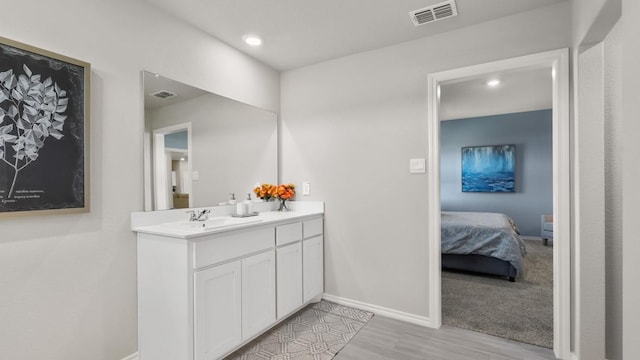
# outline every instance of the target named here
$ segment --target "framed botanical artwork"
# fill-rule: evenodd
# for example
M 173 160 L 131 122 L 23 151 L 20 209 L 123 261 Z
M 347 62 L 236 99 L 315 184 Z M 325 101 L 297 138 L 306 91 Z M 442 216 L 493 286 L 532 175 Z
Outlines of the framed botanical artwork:
M 495 146 L 484 146 L 462 147 L 462 192 L 515 192 L 516 145 L 497 145 Z
M 90 64 L 58 54 L 0 37 L 0 217 L 49 213 L 72 213 L 89 211 L 89 148 Z

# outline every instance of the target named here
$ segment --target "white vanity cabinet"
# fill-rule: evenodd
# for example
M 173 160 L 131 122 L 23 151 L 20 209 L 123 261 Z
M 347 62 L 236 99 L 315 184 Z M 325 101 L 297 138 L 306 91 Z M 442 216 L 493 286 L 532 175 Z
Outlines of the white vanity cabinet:
M 272 249 L 267 252 L 249 257 L 242 260 L 242 341 L 250 339 L 264 330 L 274 323 L 276 319 L 276 263 L 275 250 Z
M 195 272 L 195 305 L 194 314 L 195 336 L 195 360 L 206 360 L 217 359 L 242 342 L 254 336 L 275 322 L 275 253 L 273 249 L 268 251 L 232 262 Z
M 162 235 L 159 227 L 138 229 L 138 248 L 139 360 L 216 360 L 231 353 L 310 302 L 319 300 L 323 288 L 322 249 L 322 215 L 287 218 L 281 214 L 274 214 L 274 220 L 227 230 L 189 234 L 181 237 L 175 234 Z
M 277 247 L 276 251 L 277 263 L 277 316 L 279 320 L 284 318 L 297 309 L 303 304 L 303 282 L 302 243 L 302 222 L 282 225 L 276 227 L 276 243 Z
M 277 315 L 279 320 L 286 317 L 301 306 L 317 298 L 323 293 L 324 277 L 323 218 L 318 218 L 276 227 L 277 259 Z
M 195 273 L 195 305 L 194 314 L 195 336 L 195 360 L 201 360 L 216 359 L 238 344 L 242 342 L 242 299 L 241 260 L 221 265 L 204 270 Z
M 306 303 L 321 295 L 324 288 L 324 265 L 323 226 L 323 218 L 309 220 L 303 222 L 304 237 L 303 244 L 303 302 Z

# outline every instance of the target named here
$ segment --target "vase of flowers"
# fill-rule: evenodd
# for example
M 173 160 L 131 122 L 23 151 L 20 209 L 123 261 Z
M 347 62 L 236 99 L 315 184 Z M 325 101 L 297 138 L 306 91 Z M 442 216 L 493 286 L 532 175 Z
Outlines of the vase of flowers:
M 260 185 L 257 185 L 254 189 L 254 194 L 255 194 L 257 198 L 261 199 L 266 202 L 267 202 L 277 197 L 277 186 L 270 184 L 264 183 Z
M 286 201 L 292 199 L 295 195 L 295 184 L 281 184 L 277 186 L 276 195 L 280 202 L 280 205 L 278 211 L 289 211 L 289 208 L 287 206 Z

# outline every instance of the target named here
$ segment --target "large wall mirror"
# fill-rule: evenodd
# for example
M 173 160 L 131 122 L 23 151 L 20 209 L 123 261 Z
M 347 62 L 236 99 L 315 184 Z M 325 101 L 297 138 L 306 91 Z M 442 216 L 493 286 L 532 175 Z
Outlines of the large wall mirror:
M 277 147 L 277 114 L 214 94 L 190 86 L 147 71 L 143 71 L 145 118 L 144 156 L 145 178 L 145 211 L 195 207 L 209 207 L 228 202 L 232 193 L 240 200 L 244 200 L 258 182 L 277 183 L 278 164 Z

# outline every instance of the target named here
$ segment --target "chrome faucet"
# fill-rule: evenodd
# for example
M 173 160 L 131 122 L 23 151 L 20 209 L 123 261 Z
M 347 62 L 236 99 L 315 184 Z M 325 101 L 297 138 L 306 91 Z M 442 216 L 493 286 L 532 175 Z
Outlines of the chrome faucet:
M 211 211 L 208 209 L 204 209 L 200 211 L 191 210 L 186 212 L 186 213 L 190 214 L 189 221 L 190 222 L 200 221 L 204 221 L 208 219 L 208 215 Z

